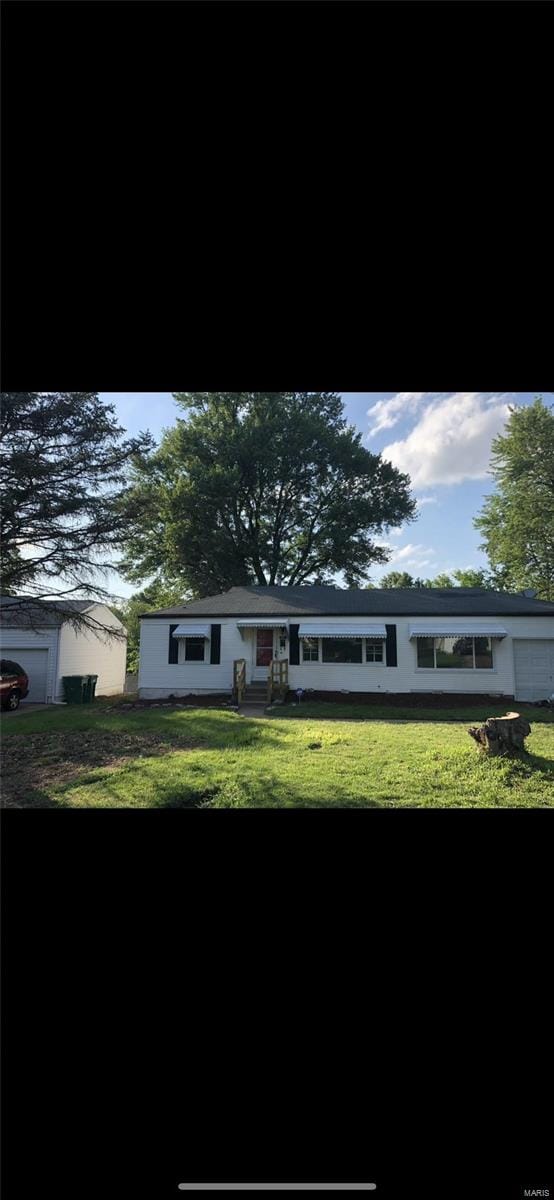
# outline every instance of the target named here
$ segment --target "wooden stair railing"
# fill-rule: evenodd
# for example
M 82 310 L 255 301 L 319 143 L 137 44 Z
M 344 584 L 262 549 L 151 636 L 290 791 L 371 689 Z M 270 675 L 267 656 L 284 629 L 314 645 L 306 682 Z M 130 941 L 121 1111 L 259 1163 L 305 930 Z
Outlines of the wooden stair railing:
M 268 705 L 272 703 L 273 693 L 278 693 L 279 697 L 284 700 L 288 687 L 288 659 L 272 659 L 269 665 L 267 688 L 267 699 Z
M 242 701 L 246 687 L 246 659 L 236 659 L 233 664 L 233 692 L 236 697 L 237 703 L 240 705 Z

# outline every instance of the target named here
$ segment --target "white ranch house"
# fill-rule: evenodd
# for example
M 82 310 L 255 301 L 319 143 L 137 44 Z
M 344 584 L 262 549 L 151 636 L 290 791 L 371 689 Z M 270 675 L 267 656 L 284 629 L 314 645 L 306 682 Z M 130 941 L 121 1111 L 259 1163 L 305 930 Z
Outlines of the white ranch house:
M 539 601 L 530 594 L 509 594 L 480 589 L 395 589 L 347 590 L 325 586 L 301 587 L 247 586 L 171 608 L 147 613 L 141 617 L 139 696 L 155 700 L 188 694 L 231 693 L 241 684 L 259 689 L 268 685 L 268 696 L 274 695 L 279 685 L 292 690 L 417 693 L 434 692 L 496 695 L 531 701 L 542 700 L 554 693 L 554 603 Z
M 28 696 L 21 702 L 64 703 L 62 676 L 97 674 L 96 695 L 112 695 L 124 692 L 125 684 L 127 639 L 123 625 L 106 605 L 88 600 L 69 600 L 62 603 L 68 617 L 52 609 L 55 602 L 44 601 L 41 608 L 31 606 L 20 611 L 15 603 L 18 597 L 4 597 L 0 605 L 0 652 L 2 658 L 15 661 L 28 673 L 30 685 Z M 111 637 L 100 631 L 98 635 L 91 629 L 74 629 L 69 620 L 69 616 L 76 611 L 86 615 L 91 621 L 122 631 L 125 636 L 118 638 Z M 56 609 L 60 609 L 60 602 L 56 602 Z

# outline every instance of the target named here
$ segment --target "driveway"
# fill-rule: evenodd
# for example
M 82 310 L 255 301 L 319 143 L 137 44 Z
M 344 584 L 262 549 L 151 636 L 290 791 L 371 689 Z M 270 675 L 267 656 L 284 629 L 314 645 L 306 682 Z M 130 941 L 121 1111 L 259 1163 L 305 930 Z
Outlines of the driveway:
M 14 717 L 26 713 L 45 709 L 51 707 L 45 703 L 22 702 L 19 707 L 19 708 L 13 711 L 3 710 L 2 717 Z

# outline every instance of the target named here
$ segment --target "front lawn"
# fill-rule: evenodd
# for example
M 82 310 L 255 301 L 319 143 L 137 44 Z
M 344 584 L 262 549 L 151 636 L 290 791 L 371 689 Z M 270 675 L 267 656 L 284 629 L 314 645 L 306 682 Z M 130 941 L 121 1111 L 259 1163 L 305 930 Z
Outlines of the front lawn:
M 259 720 L 213 709 L 162 708 L 108 711 L 102 704 L 91 707 L 55 708 L 3 719 L 3 800 L 6 807 L 252 808 L 261 807 L 554 807 L 554 726 L 548 710 L 534 709 L 528 757 L 514 760 L 482 758 L 467 733 L 467 725 L 491 714 L 490 710 L 438 720 L 436 711 L 425 719 L 420 711 L 405 724 L 397 711 L 377 720 L 347 720 L 344 705 L 335 719 L 327 719 L 320 704 L 316 716 L 309 716 L 302 705 L 303 720 L 289 719 L 299 711 Z

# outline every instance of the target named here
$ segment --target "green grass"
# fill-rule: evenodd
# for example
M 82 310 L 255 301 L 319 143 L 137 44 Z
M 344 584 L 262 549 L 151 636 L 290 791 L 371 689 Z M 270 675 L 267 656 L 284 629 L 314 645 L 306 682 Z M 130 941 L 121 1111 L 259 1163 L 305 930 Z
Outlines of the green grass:
M 47 709 L 3 720 L 4 803 L 15 807 L 235 808 L 280 807 L 446 807 L 554 807 L 554 726 L 547 710 L 534 709 L 528 756 L 512 760 L 483 758 L 466 732 L 469 724 L 491 714 L 490 706 L 482 713 L 455 714 L 455 720 L 437 719 L 437 713 L 395 720 L 400 714 L 389 709 L 381 720 L 327 719 L 327 709 L 339 710 L 344 719 L 346 705 L 317 705 L 317 715 L 311 717 L 303 705 L 302 720 L 289 719 L 299 711 L 259 720 L 239 717 L 235 713 L 210 709 L 166 708 L 107 712 L 104 704 L 88 708 Z

